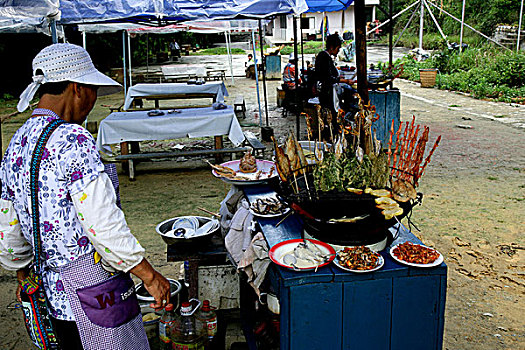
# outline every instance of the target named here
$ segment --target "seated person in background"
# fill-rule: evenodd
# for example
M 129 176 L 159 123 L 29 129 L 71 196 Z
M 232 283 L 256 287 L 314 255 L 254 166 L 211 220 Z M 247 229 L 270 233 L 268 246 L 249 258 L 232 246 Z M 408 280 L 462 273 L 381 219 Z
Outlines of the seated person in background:
M 255 73 L 254 64 L 255 66 L 255 61 L 252 54 L 248 54 L 248 60 L 249 61 L 245 62 L 245 69 L 246 77 L 249 78 L 253 78 Z
M 339 83 L 354 84 L 355 80 L 345 78 L 341 77 L 332 57 L 336 57 L 341 47 L 342 43 L 340 36 L 337 34 L 332 34 L 327 37 L 326 44 L 326 50 L 319 52 L 315 60 L 315 73 L 318 86 L 317 87 L 321 107 L 330 109 L 332 113 L 332 116 L 337 116 L 336 112 L 339 108 L 339 97 L 336 92 L 335 86 Z M 348 89 L 343 89 L 343 92 L 348 92 L 353 95 L 353 91 L 348 91 Z M 337 118 L 333 118 L 334 122 Z
M 296 60 L 293 53 L 291 53 L 289 57 L 289 63 L 284 67 L 283 74 L 283 80 L 284 82 L 283 87 L 289 90 L 295 90 L 296 86 L 295 85 L 295 80 Z M 298 76 L 299 82 L 300 84 L 300 79 Z

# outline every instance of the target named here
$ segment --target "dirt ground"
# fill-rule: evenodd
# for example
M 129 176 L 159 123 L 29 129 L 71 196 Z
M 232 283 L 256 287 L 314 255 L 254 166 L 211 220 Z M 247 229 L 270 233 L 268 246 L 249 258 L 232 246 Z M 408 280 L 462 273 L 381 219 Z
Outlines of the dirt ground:
M 418 84 L 398 80 L 395 85 L 402 91 L 401 109 L 402 121 L 410 120 L 414 114 L 417 122 L 430 127 L 430 141 L 442 134 L 442 140 L 418 188 L 424 194 L 422 206 L 414 208 L 412 220 L 419 229 L 414 231 L 425 243 L 438 249 L 445 257 L 448 268 L 448 282 L 445 326 L 444 349 L 525 349 L 525 323 L 523 319 L 525 286 L 525 152 L 523 145 L 525 130 L 525 107 L 477 100 L 452 92 L 420 88 Z M 155 232 L 155 225 L 170 217 L 191 214 L 203 214 L 196 207 L 203 207 L 215 212 L 230 187 L 213 176 L 203 162 L 189 160 L 184 162 L 170 162 L 138 164 L 136 181 L 130 182 L 124 174 L 120 175 L 122 203 L 129 226 L 146 249 L 148 259 L 166 276 L 177 278 L 181 276 L 181 263 L 166 263 L 166 246 Z M 0 269 L 0 349 L 31 349 L 19 310 L 11 308 L 15 300 L 16 281 L 14 273 Z M 247 101 L 248 110 L 246 119 L 239 119 L 246 129 L 258 133 L 255 81 L 237 77 L 235 86 L 228 86 L 230 103 L 237 94 L 243 94 Z M 271 81 L 268 86 L 269 123 L 278 138 L 283 138 L 290 129 L 295 129 L 295 117 L 281 118 L 281 109 L 276 107 L 275 88 L 279 82 Z M 3 148 L 5 148 L 13 132 L 26 119 L 27 113 L 5 120 L 2 125 Z M 99 120 L 108 114 L 108 108 L 101 105 L 118 105 L 122 100 L 121 96 L 100 98 L 89 120 Z M 176 142 L 188 142 L 183 140 L 143 143 L 144 148 L 169 148 Z M 0 110 L 1 115 L 9 114 L 10 110 Z

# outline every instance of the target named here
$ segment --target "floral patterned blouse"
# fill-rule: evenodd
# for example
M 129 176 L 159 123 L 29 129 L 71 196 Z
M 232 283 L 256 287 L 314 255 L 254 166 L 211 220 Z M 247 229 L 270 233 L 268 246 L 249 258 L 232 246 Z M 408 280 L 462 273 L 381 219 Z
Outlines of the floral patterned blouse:
M 43 278 L 52 313 L 55 318 L 65 320 L 75 320 L 60 278 L 59 268 L 86 254 L 92 254 L 96 262 L 101 261 L 106 266 L 121 271 L 128 271 L 142 261 L 144 251 L 127 226 L 123 213 L 116 205 L 116 196 L 110 180 L 106 174 L 92 135 L 84 128 L 75 124 L 64 123 L 55 130 L 44 149 L 39 174 L 39 198 L 42 250 L 45 255 Z M 32 115 L 12 137 L 0 167 L 1 192 L 0 209 L 0 263 L 5 269 L 15 270 L 28 266 L 32 259 L 32 214 L 29 185 L 31 157 L 37 141 L 44 127 L 51 121 L 59 117 L 49 109 L 35 109 Z

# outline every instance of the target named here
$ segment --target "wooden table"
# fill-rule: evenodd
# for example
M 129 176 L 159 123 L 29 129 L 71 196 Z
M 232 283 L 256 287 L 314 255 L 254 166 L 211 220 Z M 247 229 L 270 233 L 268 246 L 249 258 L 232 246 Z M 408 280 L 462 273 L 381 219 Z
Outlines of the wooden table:
M 447 267 L 444 262 L 439 266 L 427 269 L 410 267 L 395 262 L 390 256 L 387 248 L 381 254 L 385 260 L 384 266 L 379 270 L 371 273 L 357 274 L 344 271 L 331 264 L 321 268 L 316 272 L 297 272 L 272 264 L 268 272 L 268 278 L 280 301 L 280 346 L 281 350 L 352 349 L 442 349 L 447 273 Z M 281 218 L 258 219 L 260 225 L 270 248 L 279 242 L 290 239 L 301 238 L 302 222 L 298 216 L 292 215 L 276 228 L 275 225 Z M 259 196 L 274 193 L 270 187 L 249 186 L 242 189 L 250 202 Z M 394 244 L 409 241 L 421 243 L 416 237 L 401 226 L 400 235 Z
M 213 154 L 218 157 L 225 153 L 243 153 L 247 148 L 237 147 L 244 141 L 245 137 L 231 105 L 225 109 L 215 110 L 211 107 L 183 109 L 178 113 L 166 113 L 161 116 L 148 116 L 147 111 L 119 112 L 112 113 L 100 122 L 97 139 L 97 145 L 99 149 L 107 152 L 109 144 L 121 143 L 121 155 L 116 159 L 128 162 L 130 180 L 134 178 L 134 160 L 160 158 L 170 158 L 184 156 Z M 138 141 L 164 140 L 182 138 L 207 137 L 214 136 L 214 150 L 182 151 L 147 153 L 140 153 L 138 146 Z M 223 135 L 227 135 L 235 147 L 227 149 L 223 148 Z M 131 151 L 127 144 L 131 144 Z

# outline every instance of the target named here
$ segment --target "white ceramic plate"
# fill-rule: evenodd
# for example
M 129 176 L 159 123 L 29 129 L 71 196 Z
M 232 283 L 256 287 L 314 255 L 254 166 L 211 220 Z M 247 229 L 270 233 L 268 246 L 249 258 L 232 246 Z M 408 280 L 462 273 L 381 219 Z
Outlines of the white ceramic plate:
M 283 260 L 284 256 L 292 252 L 297 245 L 304 241 L 301 239 L 293 239 L 281 242 L 275 245 L 270 249 L 269 254 L 270 259 L 275 263 L 283 267 L 291 269 L 295 271 L 303 271 L 312 270 L 319 267 L 324 266 L 328 264 L 334 259 L 335 255 L 335 250 L 329 245 L 323 242 L 315 240 L 309 239 L 308 240 L 313 243 L 321 250 L 323 254 L 330 255 L 326 262 L 317 265 L 311 264 L 313 265 L 297 266 L 296 264 L 297 269 L 290 265 L 285 264 Z
M 357 273 L 366 273 L 375 271 L 380 269 L 384 264 L 384 259 L 380 254 L 376 253 L 379 257 L 378 263 L 377 263 L 376 267 L 373 268 L 368 270 L 359 270 L 351 269 L 340 264 L 338 260 L 337 255 L 333 261 L 333 262 L 336 266 L 346 271 Z M 339 251 L 336 253 L 339 254 Z
M 243 173 L 239 171 L 240 160 L 235 160 L 226 162 L 219 165 L 230 168 L 238 173 L 236 174 L 247 178 L 247 180 L 235 180 L 224 177 L 218 175 L 216 171 L 212 169 L 212 174 L 227 183 L 238 185 L 250 185 L 266 183 L 270 179 L 276 177 L 278 175 L 275 163 L 270 161 L 256 159 L 257 168 L 257 172 L 249 173 Z M 259 179 L 255 179 L 258 171 L 262 171 Z
M 398 244 L 390 248 L 390 256 L 396 261 L 402 264 L 414 267 L 420 267 L 424 268 L 433 267 L 440 265 L 444 260 L 442 254 L 435 249 L 426 246 L 421 244 L 414 244 L 417 245 L 434 250 L 435 251 L 439 254 L 439 256 L 434 262 L 427 264 L 421 264 L 411 263 L 400 259 L 395 256 L 393 252 L 395 248 L 396 248 L 401 244 Z

